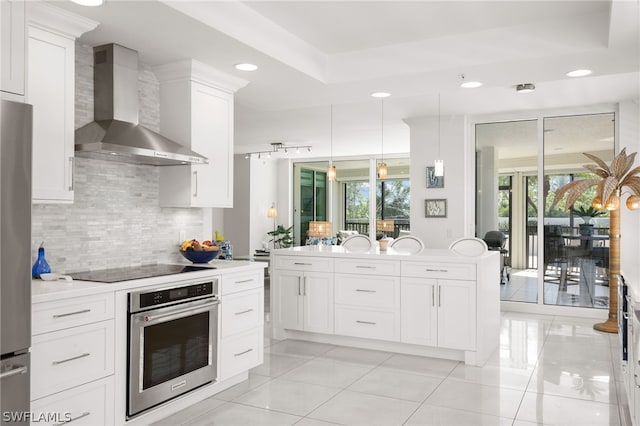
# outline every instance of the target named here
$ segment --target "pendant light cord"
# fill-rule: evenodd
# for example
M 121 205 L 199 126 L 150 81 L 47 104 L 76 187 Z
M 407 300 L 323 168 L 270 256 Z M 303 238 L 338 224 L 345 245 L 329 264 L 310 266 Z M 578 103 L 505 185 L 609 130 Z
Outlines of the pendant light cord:
M 383 164 L 384 160 L 384 99 L 381 99 L 381 161 Z
M 440 155 L 441 135 L 441 106 L 440 93 L 438 93 L 438 159 L 440 159 Z
M 332 155 L 333 149 L 332 151 L 333 141 L 333 106 L 331 103 L 330 108 L 330 165 L 332 165 L 332 159 L 333 161 Z

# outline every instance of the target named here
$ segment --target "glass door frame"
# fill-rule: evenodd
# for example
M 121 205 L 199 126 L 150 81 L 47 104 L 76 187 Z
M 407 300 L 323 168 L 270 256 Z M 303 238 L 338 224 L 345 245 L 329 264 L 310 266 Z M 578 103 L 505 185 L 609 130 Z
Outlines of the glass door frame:
M 615 152 L 619 152 L 619 109 L 618 104 L 602 104 L 582 107 L 529 111 L 521 111 L 473 116 L 468 116 L 466 148 L 470 158 L 475 158 L 476 146 L 476 125 L 490 123 L 530 120 L 537 120 L 537 162 L 538 194 L 544 194 L 544 118 L 579 115 L 613 113 L 615 118 L 614 147 Z M 505 311 L 535 313 L 555 315 L 577 316 L 591 318 L 606 318 L 607 310 L 600 309 L 544 304 L 544 271 L 540 271 L 544 266 L 544 262 L 538 261 L 537 286 L 537 303 L 530 303 L 501 301 L 501 310 Z M 466 204 L 474 207 L 466 210 L 466 220 L 468 224 L 475 224 L 476 206 L 475 191 L 470 191 L 467 195 Z M 539 236 L 544 234 L 544 209 L 538 208 L 537 217 L 537 231 Z M 476 188 L 476 175 L 474 166 L 474 173 L 468 173 L 466 183 L 471 188 Z M 544 238 L 538 238 L 537 245 L 538 256 L 542 256 L 544 249 Z M 474 236 L 476 232 L 475 226 L 472 225 Z

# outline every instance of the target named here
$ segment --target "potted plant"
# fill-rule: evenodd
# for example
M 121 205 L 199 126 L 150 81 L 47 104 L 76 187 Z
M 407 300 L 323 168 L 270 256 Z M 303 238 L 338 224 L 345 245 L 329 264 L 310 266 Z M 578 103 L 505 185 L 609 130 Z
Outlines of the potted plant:
M 572 212 L 582 218 L 585 224 L 591 224 L 591 220 L 593 217 L 602 216 L 607 214 L 607 210 L 600 210 L 596 209 L 592 206 L 573 206 L 571 209 Z
M 274 249 L 293 247 L 293 226 L 286 228 L 282 225 L 278 225 L 276 229 L 267 233 L 269 235 L 273 237 L 270 241 L 274 241 Z

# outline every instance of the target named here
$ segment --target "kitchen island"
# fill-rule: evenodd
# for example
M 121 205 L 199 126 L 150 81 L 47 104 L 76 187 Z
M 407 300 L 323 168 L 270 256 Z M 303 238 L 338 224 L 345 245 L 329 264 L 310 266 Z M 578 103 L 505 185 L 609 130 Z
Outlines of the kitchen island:
M 417 355 L 459 360 L 471 365 L 482 366 L 497 348 L 499 342 L 500 286 L 499 253 L 491 251 L 477 257 L 460 256 L 448 250 L 426 249 L 418 254 L 410 254 L 390 248 L 383 252 L 376 248 L 366 252 L 353 252 L 341 246 L 327 246 L 317 245 L 274 250 L 271 256 L 272 277 L 271 293 L 273 324 L 273 337 L 277 339 L 291 338 Z
M 31 411 L 35 413 L 57 413 L 50 423 L 78 420 L 78 424 L 103 425 L 149 424 L 211 396 L 248 378 L 248 370 L 263 362 L 264 293 L 263 282 L 265 264 L 245 261 L 211 261 L 203 270 L 108 283 L 76 280 L 48 282 L 33 279 L 32 318 L 33 327 Z M 208 365 L 216 372 L 207 383 L 187 393 L 179 394 L 184 382 L 188 385 L 190 379 L 172 379 L 173 373 L 158 371 L 157 366 L 144 372 L 144 377 L 167 376 L 167 380 L 157 385 L 140 385 L 139 389 L 168 388 L 167 397 L 156 406 L 128 416 L 132 376 L 129 372 L 133 363 L 140 366 L 172 352 L 182 342 L 201 352 L 211 343 L 210 349 L 204 351 L 204 368 Z M 196 302 L 177 303 L 176 307 L 200 303 L 212 299 L 211 307 L 203 308 L 197 313 L 181 309 L 182 314 L 161 314 L 159 309 L 141 312 L 143 329 L 162 327 L 161 338 L 150 346 L 150 358 L 133 356 L 132 343 L 139 339 L 134 331 L 130 301 L 135 293 L 143 292 L 156 298 L 171 293 L 177 300 L 188 292 L 191 296 L 192 290 L 211 289 L 212 296 L 196 297 Z M 166 325 L 188 316 L 189 327 Z M 207 322 L 195 322 L 195 315 L 207 315 Z M 202 328 L 198 324 L 206 325 L 202 335 L 197 335 L 191 331 Z M 141 347 L 149 336 L 144 330 L 140 337 Z M 204 337 L 210 336 L 204 344 L 197 342 Z M 175 388 L 180 396 L 170 396 Z

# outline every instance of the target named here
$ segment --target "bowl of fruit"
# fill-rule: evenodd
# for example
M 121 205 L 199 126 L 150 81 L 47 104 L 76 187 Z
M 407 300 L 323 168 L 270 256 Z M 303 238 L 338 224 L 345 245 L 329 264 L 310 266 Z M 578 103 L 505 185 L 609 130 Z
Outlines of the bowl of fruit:
M 206 240 L 201 243 L 194 239 L 185 241 L 181 244 L 180 252 L 185 258 L 193 263 L 207 263 L 216 258 L 219 252 L 219 248 L 210 241 Z

